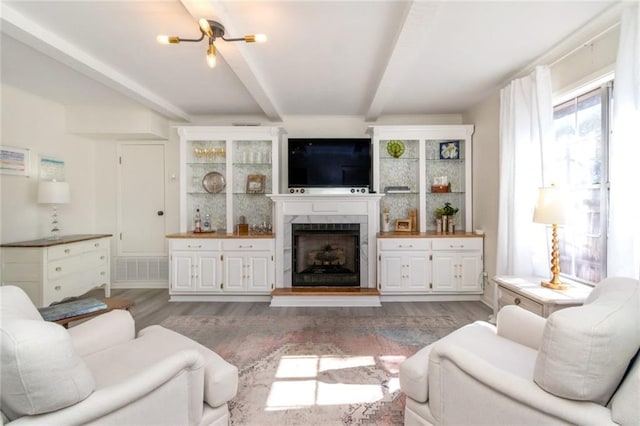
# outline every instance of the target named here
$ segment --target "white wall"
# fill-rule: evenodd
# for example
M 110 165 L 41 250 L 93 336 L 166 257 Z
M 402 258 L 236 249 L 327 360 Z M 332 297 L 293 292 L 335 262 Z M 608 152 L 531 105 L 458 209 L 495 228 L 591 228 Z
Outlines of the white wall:
M 69 204 L 59 206 L 59 220 L 62 234 L 97 233 L 96 220 L 96 183 L 94 169 L 94 145 L 91 140 L 68 134 L 65 125 L 65 111 L 64 106 L 7 85 L 2 85 L 1 99 L 2 105 L 2 145 L 31 150 L 31 174 L 28 178 L 9 175 L 0 175 L 1 211 L 0 241 L 4 243 L 41 238 L 48 236 L 50 228 L 51 206 L 37 205 L 38 155 L 46 155 L 65 160 L 65 176 L 70 185 L 71 200 Z
M 481 229 L 485 232 L 484 245 L 484 267 L 489 279 L 485 280 L 485 290 L 484 297 L 487 304 L 492 304 L 493 285 L 490 279 L 495 275 L 496 255 L 496 240 L 498 224 L 499 153 L 499 93 L 496 92 L 466 112 L 463 117 L 466 123 L 472 123 L 476 126 L 473 138 L 473 220 L 475 229 Z

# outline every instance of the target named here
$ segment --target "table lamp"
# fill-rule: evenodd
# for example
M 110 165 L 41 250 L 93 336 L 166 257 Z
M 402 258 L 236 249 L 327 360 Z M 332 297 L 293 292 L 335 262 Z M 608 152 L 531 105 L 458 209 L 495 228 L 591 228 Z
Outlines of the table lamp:
M 70 200 L 70 190 L 68 182 L 61 182 L 54 180 L 50 181 L 40 181 L 38 188 L 38 204 L 53 204 L 53 209 L 52 220 L 51 239 L 58 239 L 60 230 L 58 226 L 57 207 L 58 204 L 67 204 Z
M 552 278 L 548 281 L 542 281 L 541 286 L 557 290 L 563 290 L 569 287 L 560 281 L 560 261 L 557 229 L 559 225 L 563 225 L 567 223 L 566 210 L 566 202 L 568 195 L 566 191 L 552 185 L 551 187 L 547 187 L 539 188 L 538 197 L 534 212 L 533 222 L 543 224 L 552 225 L 552 237 L 551 270 Z

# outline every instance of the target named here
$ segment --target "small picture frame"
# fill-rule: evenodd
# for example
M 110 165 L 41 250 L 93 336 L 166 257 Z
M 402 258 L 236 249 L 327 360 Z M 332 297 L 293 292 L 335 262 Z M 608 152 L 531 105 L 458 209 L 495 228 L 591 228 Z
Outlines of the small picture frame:
M 440 142 L 439 147 L 439 158 L 442 160 L 456 160 L 460 159 L 460 141 L 449 141 L 445 142 Z
M 395 225 L 395 231 L 398 232 L 411 232 L 412 228 L 411 223 L 411 219 L 397 219 Z
M 266 175 L 248 175 L 247 177 L 246 192 L 253 194 L 261 194 L 265 193 L 265 187 Z

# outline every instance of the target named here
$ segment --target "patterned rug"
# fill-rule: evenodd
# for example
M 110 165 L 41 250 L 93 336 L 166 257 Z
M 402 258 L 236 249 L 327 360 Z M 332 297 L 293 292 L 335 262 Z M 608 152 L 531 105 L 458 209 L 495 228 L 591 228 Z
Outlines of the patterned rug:
M 420 317 L 345 317 L 293 316 L 289 317 L 261 316 L 230 317 L 220 316 L 172 316 L 161 322 L 163 326 L 181 333 L 210 348 L 239 368 L 239 387 L 237 397 L 229 403 L 232 425 L 403 425 L 404 395 L 399 391 L 398 372 L 399 364 L 418 350 L 462 325 L 447 315 Z

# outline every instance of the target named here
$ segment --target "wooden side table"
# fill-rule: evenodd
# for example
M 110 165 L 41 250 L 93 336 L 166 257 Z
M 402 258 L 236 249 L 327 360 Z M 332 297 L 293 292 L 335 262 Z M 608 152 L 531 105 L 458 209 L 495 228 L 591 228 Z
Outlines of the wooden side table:
M 517 305 L 523 308 L 546 318 L 552 313 L 563 308 L 582 305 L 592 290 L 592 287 L 582 284 L 574 282 L 568 282 L 572 286 L 565 290 L 553 290 L 548 288 L 542 287 L 540 283 L 545 278 L 539 277 L 496 276 L 493 279 L 497 286 L 497 302 L 498 310 L 507 305 Z
M 69 327 L 69 323 L 75 321 L 94 317 L 108 312 L 117 309 L 121 309 L 128 310 L 135 304 L 131 300 L 120 297 L 113 297 L 104 299 L 104 303 L 107 305 L 107 308 L 100 310 L 84 314 L 69 317 L 54 321 L 55 323 L 60 324 L 67 328 Z

